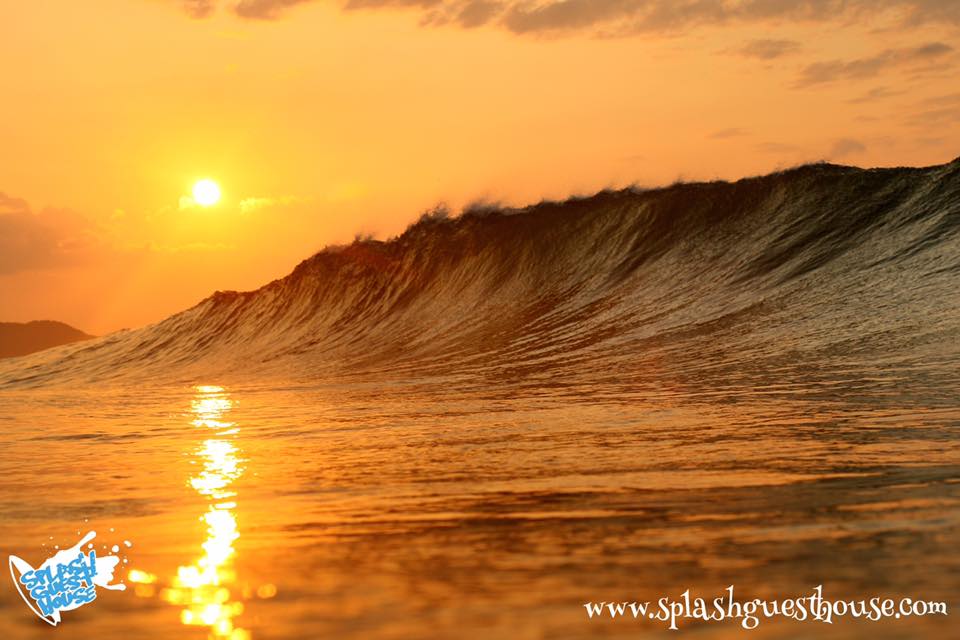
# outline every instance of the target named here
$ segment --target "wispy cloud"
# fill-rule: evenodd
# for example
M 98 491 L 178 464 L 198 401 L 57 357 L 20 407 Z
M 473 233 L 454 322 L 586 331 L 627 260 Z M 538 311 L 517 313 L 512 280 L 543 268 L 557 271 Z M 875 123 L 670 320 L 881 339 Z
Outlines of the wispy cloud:
M 910 48 L 886 49 L 873 56 L 849 60 L 833 60 L 814 63 L 806 67 L 802 72 L 798 82 L 798 86 L 807 86 L 841 80 L 863 79 L 876 76 L 884 71 L 894 68 L 933 62 L 943 59 L 954 51 L 953 47 L 941 42 L 933 42 Z
M 738 128 L 729 128 L 714 132 L 709 137 L 712 139 L 724 139 L 744 136 L 748 134 L 745 130 Z
M 249 214 L 259 210 L 270 206 L 274 204 L 274 200 L 272 198 L 264 197 L 250 197 L 242 199 L 239 203 L 239 211 L 244 214 Z
M 951 106 L 950 105 L 929 109 L 925 109 L 910 115 L 906 118 L 907 125 L 924 128 L 948 126 L 960 123 L 960 104 Z
M 31 270 L 62 267 L 87 261 L 100 244 L 96 228 L 87 220 L 70 210 L 49 208 L 34 212 L 25 200 L 9 196 L 0 191 L 0 274 L 9 274 Z
M 851 104 L 858 104 L 873 103 L 886 98 L 901 95 L 905 92 L 901 90 L 894 90 L 881 86 L 872 89 L 854 98 L 848 100 L 847 102 Z
M 724 0 L 340 0 L 343 10 L 389 10 L 406 9 L 420 12 L 423 24 L 439 25 L 448 24 L 468 28 L 490 25 L 516 33 L 571 32 L 586 31 L 624 34 L 676 30 L 698 25 L 783 20 L 822 22 L 871 16 L 886 12 L 900 16 L 904 24 L 919 24 L 936 21 L 960 24 L 960 4 L 954 0 L 742 0 L 735 2 Z M 275 20 L 295 6 L 320 0 L 225 0 L 221 4 L 240 17 L 257 20 Z M 176 0 L 193 17 L 205 17 L 213 11 L 217 0 Z
M 960 93 L 953 93 L 951 94 L 942 95 L 929 97 L 923 101 L 924 105 L 937 107 L 938 106 L 960 106 Z
M 244 18 L 264 20 L 270 20 L 278 18 L 283 11 L 298 4 L 302 4 L 311 0 L 241 0 L 233 5 L 233 11 L 239 16 Z
M 843 138 L 835 141 L 829 153 L 828 157 L 832 159 L 840 159 L 849 156 L 865 152 L 867 149 L 863 143 L 855 139 L 849 138 Z
M 194 18 L 204 18 L 209 16 L 214 12 L 216 4 L 216 0 L 178 0 L 181 7 L 188 15 Z
M 468 2 L 458 9 L 455 22 L 465 28 L 473 28 L 482 26 L 488 23 L 498 15 L 502 9 L 502 3 L 494 0 L 473 0 L 472 2 Z
M 794 53 L 798 52 L 801 48 L 800 43 L 792 40 L 776 39 L 757 39 L 746 43 L 743 47 L 733 50 L 733 53 L 749 58 L 754 58 L 762 60 L 770 60 Z
M 271 197 L 258 197 L 252 196 L 241 199 L 238 205 L 239 209 L 242 214 L 251 214 L 261 210 L 273 207 L 295 204 L 304 201 L 300 198 L 291 196 Z
M 784 154 L 793 154 L 801 151 L 801 148 L 794 144 L 775 142 L 764 142 L 755 146 L 755 150 L 767 153 Z

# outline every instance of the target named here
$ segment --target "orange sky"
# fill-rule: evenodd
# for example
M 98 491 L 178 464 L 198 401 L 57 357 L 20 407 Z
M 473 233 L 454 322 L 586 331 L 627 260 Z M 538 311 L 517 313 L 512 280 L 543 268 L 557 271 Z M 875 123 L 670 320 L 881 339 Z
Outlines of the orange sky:
M 683 179 L 734 178 L 822 158 L 861 166 L 942 163 L 960 155 L 960 4 L 952 0 L 698 0 L 351 0 L 185 0 L 33 0 L 1 4 L 3 81 L 0 117 L 0 320 L 58 319 L 97 334 L 156 321 L 220 289 L 251 289 L 288 272 L 297 262 L 329 243 L 347 242 L 358 232 L 389 238 L 439 201 L 456 208 L 477 199 L 516 204 L 633 183 L 652 186 Z M 214 208 L 180 207 L 181 199 L 199 177 L 213 177 L 223 189 L 223 200 Z

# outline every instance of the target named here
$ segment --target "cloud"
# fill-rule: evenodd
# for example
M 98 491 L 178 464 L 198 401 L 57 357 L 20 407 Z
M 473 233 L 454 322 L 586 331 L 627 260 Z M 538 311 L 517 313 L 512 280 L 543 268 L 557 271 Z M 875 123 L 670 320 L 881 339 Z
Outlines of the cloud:
M 876 87 L 857 97 L 847 100 L 848 104 L 859 104 L 875 102 L 882 99 L 894 96 L 901 95 L 905 92 L 901 90 L 892 90 L 886 87 L 880 86 L 881 87 Z
M 869 18 L 885 13 L 898 17 L 904 25 L 916 25 L 938 21 L 960 24 L 960 4 L 954 0 L 561 0 L 339 0 L 343 10 L 390 10 L 405 9 L 421 12 L 422 23 L 432 25 L 456 25 L 468 29 L 489 24 L 519 34 L 552 32 L 557 33 L 584 31 L 623 35 L 655 31 L 673 31 L 705 24 L 715 25 L 734 22 L 767 22 L 787 19 L 806 22 L 823 22 Z M 292 7 L 321 0 L 223 0 L 221 4 L 242 18 L 258 20 L 276 20 Z M 211 13 L 217 0 L 178 0 L 181 6 L 193 17 L 205 17 Z M 776 52 L 775 48 L 765 50 L 761 52 Z
M 241 0 L 233 6 L 233 10 L 238 16 L 250 19 L 269 20 L 276 19 L 285 10 L 296 5 L 310 1 L 308 0 Z
M 274 200 L 272 198 L 264 197 L 250 197 L 242 199 L 239 203 L 239 208 L 241 213 L 246 214 L 252 213 L 263 208 L 268 207 L 274 204 Z
M 216 4 L 216 0 L 178 0 L 181 7 L 188 15 L 194 18 L 204 18 L 209 16 L 213 13 Z
M 843 138 L 838 140 L 834 143 L 828 156 L 829 158 L 836 159 L 842 158 L 846 156 L 862 153 L 867 150 L 866 146 L 858 140 L 847 138 Z
M 924 100 L 922 104 L 932 106 L 952 106 L 956 105 L 960 106 L 960 93 L 952 93 L 952 94 L 933 96 Z
M 475 0 L 466 3 L 458 9 L 456 21 L 459 25 L 465 28 L 474 28 L 482 26 L 490 21 L 502 10 L 502 6 L 500 2 L 485 0 Z
M 918 111 L 905 117 L 905 121 L 909 126 L 925 128 L 936 127 L 941 128 L 953 126 L 960 121 L 960 92 L 942 95 L 935 95 L 922 100 L 917 105 Z
M 799 51 L 801 47 L 798 42 L 790 40 L 764 39 L 753 40 L 734 52 L 744 57 L 753 58 L 764 60 L 769 60 L 781 57 Z
M 756 150 L 767 153 L 786 154 L 793 154 L 801 151 L 801 148 L 793 144 L 776 142 L 765 142 L 755 146 Z
M 940 60 L 954 51 L 953 47 L 940 42 L 934 42 L 911 48 L 887 49 L 873 56 L 851 60 L 833 60 L 811 64 L 802 71 L 798 84 L 800 86 L 807 86 L 840 80 L 854 80 L 872 77 L 891 68 L 921 64 Z
M 33 211 L 23 199 L 10 197 L 0 191 L 0 274 L 10 274 L 24 271 L 68 266 L 88 260 L 100 243 L 97 234 L 97 230 L 84 219 L 71 211 L 62 209 L 45 209 L 38 213 Z
M 924 110 L 913 114 L 907 117 L 906 121 L 908 125 L 915 127 L 921 127 L 927 129 L 931 127 L 948 127 L 960 122 L 960 106 L 945 106 L 938 108 Z
M 279 197 L 246 197 L 239 201 L 239 209 L 242 214 L 250 214 L 268 208 L 295 204 L 304 201 L 300 198 L 289 196 L 283 196 Z
M 712 133 L 708 138 L 715 139 L 722 139 L 745 136 L 748 133 L 744 130 L 739 128 L 728 128 Z

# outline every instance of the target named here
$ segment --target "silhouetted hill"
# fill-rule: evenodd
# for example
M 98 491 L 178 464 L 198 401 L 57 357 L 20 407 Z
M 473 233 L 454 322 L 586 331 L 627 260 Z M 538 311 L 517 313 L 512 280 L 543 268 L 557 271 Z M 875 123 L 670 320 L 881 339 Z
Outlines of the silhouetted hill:
M 44 320 L 24 323 L 0 322 L 0 358 L 21 356 L 53 347 L 89 339 L 94 337 L 62 322 Z

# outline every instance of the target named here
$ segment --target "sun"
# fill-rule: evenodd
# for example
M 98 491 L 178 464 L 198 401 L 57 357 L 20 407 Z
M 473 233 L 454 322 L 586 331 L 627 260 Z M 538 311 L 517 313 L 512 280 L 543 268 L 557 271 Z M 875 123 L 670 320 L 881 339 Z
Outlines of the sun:
M 210 179 L 200 179 L 193 187 L 192 193 L 194 201 L 199 205 L 203 207 L 209 207 L 214 205 L 220 200 L 221 194 L 219 186 L 216 182 Z

